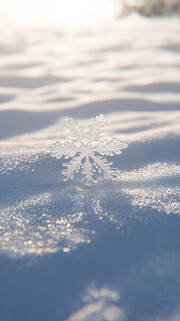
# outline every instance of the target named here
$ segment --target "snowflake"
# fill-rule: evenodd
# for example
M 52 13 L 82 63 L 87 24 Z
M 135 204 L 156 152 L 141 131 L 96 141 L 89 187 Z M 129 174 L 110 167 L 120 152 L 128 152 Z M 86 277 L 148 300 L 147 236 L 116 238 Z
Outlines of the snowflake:
M 108 160 L 100 155 L 112 156 L 116 154 L 121 154 L 121 149 L 127 147 L 127 143 L 121 143 L 117 138 L 113 138 L 109 141 L 105 139 L 102 141 L 102 136 L 104 135 L 104 131 L 107 125 L 104 121 L 104 117 L 102 114 L 91 119 L 91 123 L 88 127 L 86 131 L 73 119 L 68 117 L 65 118 L 65 129 L 68 133 L 68 137 L 70 138 L 70 142 L 67 142 L 63 144 L 58 141 L 50 147 L 48 151 L 55 157 L 59 160 L 63 155 L 65 159 L 72 158 L 68 163 L 63 163 L 63 165 L 67 167 L 62 172 L 65 181 L 70 178 L 70 179 L 74 179 L 74 174 L 80 172 L 84 175 L 85 184 L 90 185 L 98 180 L 93 176 L 97 169 L 99 173 L 104 172 L 104 179 L 111 179 L 116 180 L 118 173 L 118 169 L 111 167 L 112 162 L 106 161 Z

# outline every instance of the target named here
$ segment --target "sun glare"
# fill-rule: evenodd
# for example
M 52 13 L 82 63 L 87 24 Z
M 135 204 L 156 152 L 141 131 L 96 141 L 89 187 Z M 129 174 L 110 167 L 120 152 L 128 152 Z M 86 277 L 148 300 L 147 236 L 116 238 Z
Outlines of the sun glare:
M 103 26 L 116 16 L 117 12 L 116 0 L 30 0 L 5 0 L 7 1 L 0 5 L 1 19 L 8 25 L 13 27 L 30 29 L 39 28 L 43 29 L 46 28 L 55 28 L 59 27 L 68 30 L 73 30 L 92 29 Z

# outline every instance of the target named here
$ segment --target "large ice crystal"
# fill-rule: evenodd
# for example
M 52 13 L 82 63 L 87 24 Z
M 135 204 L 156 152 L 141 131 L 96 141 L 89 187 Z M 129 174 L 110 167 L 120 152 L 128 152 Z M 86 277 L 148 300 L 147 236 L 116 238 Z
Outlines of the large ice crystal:
M 110 166 L 114 163 L 108 161 L 100 155 L 107 155 L 112 156 L 116 154 L 120 154 L 122 148 L 126 148 L 128 144 L 120 142 L 117 138 L 113 138 L 109 141 L 105 139 L 103 141 L 102 136 L 104 135 L 104 131 L 107 125 L 104 120 L 104 116 L 101 114 L 91 119 L 91 123 L 85 131 L 74 119 L 67 117 L 65 119 L 65 129 L 68 133 L 69 139 L 70 137 L 70 142 L 63 143 L 63 144 L 58 141 L 48 150 L 52 155 L 58 159 L 64 156 L 65 159 L 71 158 L 70 162 L 62 165 L 67 167 L 62 172 L 64 176 L 64 180 L 70 179 L 74 179 L 74 174 L 80 172 L 84 175 L 85 184 L 90 185 L 98 180 L 94 176 L 94 174 L 97 170 L 99 173 L 103 172 L 105 179 L 111 179 L 116 180 L 118 173 L 118 169 Z

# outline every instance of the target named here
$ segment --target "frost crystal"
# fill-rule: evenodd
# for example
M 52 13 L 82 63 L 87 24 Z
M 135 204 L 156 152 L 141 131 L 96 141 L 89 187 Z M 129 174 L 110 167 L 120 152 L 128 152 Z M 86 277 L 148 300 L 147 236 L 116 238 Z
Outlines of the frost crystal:
M 127 147 L 127 143 L 121 143 L 118 139 L 114 138 L 109 141 L 105 139 L 102 141 L 102 136 L 104 135 L 104 131 L 107 125 L 104 121 L 104 117 L 102 114 L 91 119 L 91 124 L 88 126 L 87 131 L 84 131 L 74 119 L 67 117 L 65 119 L 65 129 L 68 133 L 70 141 L 63 144 L 58 141 L 47 151 L 59 160 L 63 155 L 65 159 L 72 158 L 68 163 L 62 163 L 67 168 L 62 171 L 65 180 L 74 178 L 74 174 L 80 172 L 84 175 L 85 184 L 90 185 L 98 180 L 93 176 L 97 169 L 99 173 L 103 172 L 106 179 L 111 179 L 116 180 L 118 173 L 118 169 L 111 167 L 113 163 L 108 160 L 100 155 L 107 155 L 112 156 L 116 154 L 121 154 L 121 149 Z

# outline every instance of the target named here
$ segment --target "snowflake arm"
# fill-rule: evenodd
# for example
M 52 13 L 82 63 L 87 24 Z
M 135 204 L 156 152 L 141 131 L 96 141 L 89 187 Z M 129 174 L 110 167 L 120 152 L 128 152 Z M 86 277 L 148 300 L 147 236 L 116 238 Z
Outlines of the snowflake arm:
M 125 143 L 120 142 L 118 139 L 114 138 L 110 141 L 106 140 L 102 141 L 99 142 L 96 148 L 96 150 L 99 154 L 104 155 L 108 155 L 112 156 L 116 154 L 121 154 L 121 149 L 127 147 L 127 144 Z
M 104 120 L 104 116 L 101 114 L 99 116 L 95 116 L 97 117 L 91 119 L 91 125 L 89 126 L 89 130 L 88 135 L 90 140 L 91 139 L 93 141 L 97 141 L 104 135 L 104 131 L 107 126 L 107 125 Z
M 89 157 L 87 154 L 86 159 L 86 160 L 82 166 L 82 173 L 84 174 L 84 178 L 86 185 L 91 185 L 94 181 L 94 183 L 97 182 L 97 181 L 93 175 L 96 170 L 95 169 L 89 159 Z
M 74 119 L 67 117 L 65 119 L 65 127 L 64 127 L 65 129 L 68 133 L 70 138 L 74 141 L 81 142 L 83 140 L 83 136 L 82 127 L 79 126 L 78 123 L 78 121 L 77 123 Z
M 91 158 L 93 158 L 93 163 L 94 165 L 97 169 L 99 173 L 104 172 L 104 176 L 106 179 L 110 179 L 115 180 L 117 178 L 119 171 L 118 169 L 114 168 L 113 168 L 110 166 L 114 163 L 110 162 L 109 162 L 104 158 L 98 155 L 99 156 L 95 156 L 95 155 Z
M 53 146 L 49 148 L 48 152 L 52 154 L 52 157 L 57 157 L 55 158 L 60 159 L 63 155 L 67 160 L 70 157 L 74 157 L 79 150 L 76 145 L 72 142 L 67 142 L 63 144 L 61 144 L 58 140 L 56 143 L 52 145 Z
M 71 159 L 69 163 L 63 163 L 63 166 L 66 166 L 67 168 L 63 170 L 62 169 L 62 173 L 64 176 L 64 181 L 68 180 L 69 178 L 71 179 L 75 178 L 74 177 L 75 172 L 79 172 L 82 165 L 82 160 L 84 156 L 85 155 L 80 154 L 80 155 L 75 157 Z

